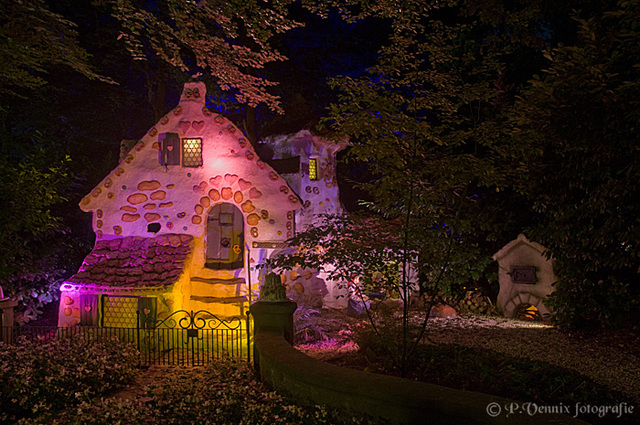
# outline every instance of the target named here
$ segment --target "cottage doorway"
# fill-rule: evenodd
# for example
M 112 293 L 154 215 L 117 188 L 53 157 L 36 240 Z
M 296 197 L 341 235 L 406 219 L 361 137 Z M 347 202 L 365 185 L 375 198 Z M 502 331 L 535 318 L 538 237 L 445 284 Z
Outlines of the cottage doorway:
M 243 216 L 240 210 L 234 205 L 227 203 L 222 203 L 212 207 L 208 214 L 207 221 L 206 250 L 206 258 L 205 267 L 213 269 L 237 269 L 243 267 L 244 249 Z

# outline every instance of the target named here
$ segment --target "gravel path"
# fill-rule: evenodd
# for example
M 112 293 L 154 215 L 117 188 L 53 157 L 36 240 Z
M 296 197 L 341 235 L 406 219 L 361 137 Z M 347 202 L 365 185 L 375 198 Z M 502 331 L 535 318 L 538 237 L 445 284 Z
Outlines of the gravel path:
M 551 364 L 575 370 L 612 389 L 617 390 L 640 402 L 640 359 L 638 348 L 638 340 L 635 335 L 631 335 L 622 340 L 619 336 L 610 337 L 573 335 L 562 332 L 550 326 L 534 323 L 476 317 L 456 317 L 447 319 L 431 319 L 428 336 L 433 342 L 441 343 L 458 344 L 492 350 L 516 357 L 545 361 Z
M 558 366 L 574 370 L 613 390 L 617 390 L 640 403 L 640 339 L 637 334 L 630 332 L 602 332 L 591 334 L 562 332 L 552 326 L 540 323 L 516 321 L 508 319 L 471 316 L 459 316 L 451 318 L 431 318 L 428 325 L 427 337 L 432 343 L 457 344 L 500 352 L 515 357 L 543 361 Z M 317 320 L 326 327 L 333 328 L 329 340 L 301 345 L 296 348 L 319 360 L 328 360 L 338 358 L 344 353 L 359 349 L 353 343 L 345 339 L 342 330 L 345 326 L 345 321 L 353 324 L 354 319 L 346 317 L 338 310 L 324 310 Z M 414 323 L 418 323 L 422 320 L 417 316 Z M 341 327 L 336 327 L 335 323 L 342 323 Z

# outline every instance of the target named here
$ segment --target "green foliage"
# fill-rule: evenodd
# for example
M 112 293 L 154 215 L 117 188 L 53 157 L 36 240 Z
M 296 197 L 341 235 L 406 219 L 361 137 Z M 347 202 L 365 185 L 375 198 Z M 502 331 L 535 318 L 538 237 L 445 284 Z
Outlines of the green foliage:
M 558 313 L 556 317 L 562 325 L 575 326 L 583 324 L 607 326 L 617 325 L 625 318 L 637 312 L 640 293 L 637 278 L 640 267 L 640 228 L 637 206 L 640 161 L 638 157 L 637 129 L 640 124 L 640 29 L 640 1 L 621 1 L 604 12 L 576 12 L 577 38 L 574 44 L 559 46 L 547 52 L 548 66 L 543 75 L 533 80 L 530 87 L 517 105 L 511 118 L 514 139 L 520 159 L 527 166 L 526 179 L 518 179 L 519 188 L 532 202 L 537 216 L 527 233 L 547 246 L 556 261 L 558 281 L 552 302 Z
M 41 149 L 19 161 L 6 157 L 0 158 L 0 175 L 6 177 L 0 189 L 0 204 L 4 205 L 0 212 L 0 283 L 4 289 L 6 295 L 20 302 L 16 319 L 23 323 L 36 318 L 40 314 L 43 305 L 58 298 L 58 281 L 67 273 L 68 247 L 64 242 L 65 227 L 60 216 L 52 210 L 67 200 L 63 197 L 71 181 L 67 171 L 70 159 L 66 157 L 56 162 L 50 155 L 50 151 Z
M 278 0 L 267 3 L 256 0 L 236 2 L 211 0 L 196 2 L 173 0 L 161 2 L 133 2 L 129 0 L 118 0 L 113 2 L 115 16 L 121 24 L 121 33 L 119 37 L 136 60 L 149 60 L 157 56 L 163 61 L 184 72 L 195 74 L 199 71 L 205 72 L 214 78 L 221 89 L 233 92 L 238 102 L 254 107 L 261 103 L 273 110 L 282 113 L 278 97 L 268 92 L 275 83 L 259 75 L 267 63 L 287 59 L 269 45 L 269 38 L 301 25 L 287 17 L 287 7 L 292 0 Z
M 319 270 L 326 273 L 331 280 L 340 281 L 349 281 L 360 276 L 367 289 L 372 289 L 374 280 L 383 286 L 398 290 L 397 265 L 402 256 L 398 252 L 398 241 L 391 228 L 386 226 L 383 220 L 372 218 L 359 217 L 354 215 L 344 216 L 322 215 L 315 224 L 304 231 L 298 233 L 289 241 L 291 246 L 297 247 L 297 251 L 292 253 L 267 260 L 265 265 L 275 270 L 281 269 L 290 270 L 299 268 Z M 374 275 L 383 270 L 392 271 L 375 280 Z M 396 266 L 389 269 L 389 263 Z
M 274 273 L 268 273 L 265 278 L 264 284 L 261 287 L 260 299 L 272 301 L 285 300 L 287 299 L 285 286 L 282 284 L 280 276 Z
M 3 408 L 0 412 L 0 423 L 9 423 L 23 417 L 43 415 L 119 388 L 130 381 L 135 373 L 138 361 L 137 350 L 130 344 L 121 343 L 116 339 L 105 339 L 97 341 L 88 335 L 79 334 L 72 337 L 46 341 L 39 339 L 33 341 L 22 338 L 12 345 L 0 344 L 0 404 Z
M 44 0 L 17 1 L 9 0 L 1 0 L 0 5 L 3 12 L 3 19 L 0 28 L 0 49 L 3 61 L 3 71 L 0 75 L 0 93 L 17 94 L 16 90 L 20 88 L 34 88 L 47 83 L 44 76 L 52 66 L 65 65 L 87 77 L 111 81 L 98 75 L 89 67 L 89 55 L 79 44 L 77 38 L 76 25 L 58 14 L 52 12 Z
M 89 425 L 122 423 L 137 424 L 153 423 L 176 424 L 190 423 L 195 424 L 320 424 L 372 424 L 377 423 L 359 415 L 348 415 L 318 406 L 301 407 L 290 400 L 265 388 L 256 378 L 254 371 L 245 363 L 237 364 L 230 361 L 221 361 L 201 369 L 173 369 L 164 375 L 158 376 L 154 383 L 145 388 L 146 396 L 129 399 L 111 398 L 82 403 L 79 407 L 67 410 L 56 416 L 45 415 L 30 421 L 23 421 L 23 425 L 32 424 L 78 424 Z

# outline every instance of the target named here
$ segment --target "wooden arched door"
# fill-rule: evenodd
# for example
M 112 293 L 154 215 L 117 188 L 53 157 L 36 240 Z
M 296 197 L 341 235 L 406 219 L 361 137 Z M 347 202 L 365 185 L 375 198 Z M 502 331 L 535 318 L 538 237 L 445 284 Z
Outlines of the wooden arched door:
M 243 216 L 240 210 L 234 205 L 227 203 L 222 203 L 212 207 L 208 214 L 207 220 L 206 253 L 206 260 L 205 267 L 213 269 L 237 269 L 243 267 L 244 249 L 243 220 Z

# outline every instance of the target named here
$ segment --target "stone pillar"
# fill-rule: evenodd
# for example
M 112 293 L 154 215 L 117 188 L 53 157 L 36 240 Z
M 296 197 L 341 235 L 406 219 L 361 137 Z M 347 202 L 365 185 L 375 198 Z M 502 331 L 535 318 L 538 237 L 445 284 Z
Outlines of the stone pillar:
M 297 307 L 296 303 L 287 299 L 286 300 L 270 301 L 258 301 L 249 307 L 250 313 L 253 317 L 254 323 L 254 336 L 259 333 L 267 332 L 282 336 L 289 344 L 293 345 L 294 328 L 293 321 L 293 314 Z M 253 353 L 254 363 L 254 367 L 257 372 L 260 372 L 260 355 L 254 339 Z
M 250 306 L 250 312 L 254 319 L 254 333 L 265 332 L 272 332 L 281 334 L 288 343 L 293 344 L 293 314 L 297 307 L 296 303 L 290 300 L 281 300 L 279 301 L 258 301 Z
M 18 305 L 18 301 L 8 300 L 9 299 L 0 301 L 0 340 L 8 344 L 13 342 L 13 334 L 14 318 L 13 309 Z

